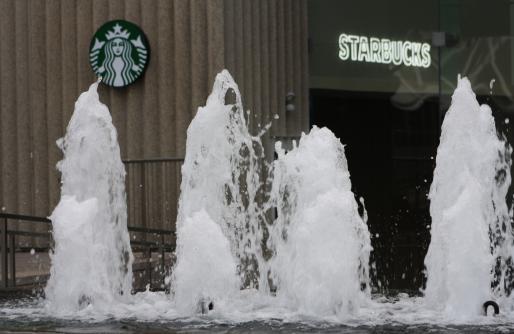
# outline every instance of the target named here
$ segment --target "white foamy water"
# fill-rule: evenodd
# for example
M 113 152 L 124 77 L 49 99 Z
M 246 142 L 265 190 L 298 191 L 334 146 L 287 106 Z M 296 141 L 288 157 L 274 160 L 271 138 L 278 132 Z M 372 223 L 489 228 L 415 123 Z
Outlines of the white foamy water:
M 445 120 L 431 193 L 433 222 L 433 242 L 426 260 L 429 279 L 425 297 L 411 298 L 402 294 L 395 299 L 369 295 L 368 283 L 369 235 L 365 222 L 359 215 L 353 194 L 343 146 L 328 129 L 313 128 L 311 133 L 303 135 L 297 147 L 287 153 L 277 146 L 278 159 L 275 163 L 271 193 L 266 195 L 259 161 L 263 156 L 259 138 L 250 135 L 237 86 L 225 70 L 219 75 L 205 107 L 200 108 L 189 129 L 177 228 L 177 262 L 171 277 L 173 294 L 145 291 L 129 296 L 130 273 L 119 268 L 130 269 L 131 257 L 125 262 L 128 246 L 124 225 L 109 224 L 126 220 L 122 180 L 124 176 L 114 130 L 106 107 L 99 103 L 95 85 L 80 97 L 62 145 L 65 157 L 60 166 L 63 176 L 62 199 L 52 215 L 56 244 L 51 280 L 46 290 L 48 299 L 17 307 L 0 305 L 0 318 L 28 320 L 52 317 L 96 322 L 111 319 L 128 319 L 158 323 L 197 324 L 201 327 L 258 321 L 302 324 L 322 328 L 336 324 L 355 326 L 450 324 L 497 325 L 506 330 L 514 329 L 514 318 L 505 286 L 509 281 L 509 259 L 512 253 L 509 214 L 504 200 L 510 181 L 510 151 L 497 136 L 489 108 L 478 106 L 467 80 L 460 81 L 451 109 Z M 268 250 L 272 256 L 269 261 L 262 255 L 267 205 L 256 205 L 259 195 L 277 207 L 277 217 L 269 229 Z M 501 314 L 497 317 L 480 316 L 482 297 L 500 300 Z M 212 301 L 215 308 L 202 314 L 202 305 Z M 275 291 L 271 294 L 268 277 Z
M 190 217 L 186 218 L 177 231 L 179 238 L 177 238 L 177 262 L 172 274 L 175 307 L 183 314 L 190 315 L 205 312 L 205 308 L 211 302 L 222 308 L 224 302 L 230 301 L 240 289 L 240 283 L 238 279 L 236 262 L 231 252 L 229 241 L 224 235 L 222 229 L 208 215 L 205 211 L 201 210 Z
M 328 129 L 314 128 L 311 134 L 303 136 L 298 148 L 287 154 L 279 149 L 279 158 L 274 167 L 274 183 L 271 195 L 262 196 L 263 184 L 260 178 L 262 151 L 260 140 L 249 133 L 238 88 L 228 72 L 224 71 L 218 75 L 205 107 L 200 108 L 188 130 L 188 134 L 177 225 L 177 262 L 172 279 L 172 288 L 177 306 L 187 305 L 185 309 L 197 312 L 200 300 L 223 300 L 226 295 L 233 295 L 231 275 L 235 263 L 239 271 L 241 283 L 238 287 L 260 287 L 253 295 L 269 298 L 268 277 L 276 287 L 277 298 L 271 300 L 296 312 L 308 314 L 345 316 L 357 308 L 368 291 L 361 291 L 361 282 L 367 287 L 369 253 L 371 249 L 367 227 L 358 214 L 357 204 L 353 195 L 343 146 Z M 258 195 L 262 201 L 269 197 L 279 205 L 278 218 L 271 228 L 268 245 L 276 254 L 269 264 L 262 255 L 262 245 L 265 216 L 263 208 L 270 207 L 271 203 L 257 206 Z M 214 235 L 207 239 L 198 227 L 203 223 Z M 220 254 L 213 265 L 208 265 L 210 253 Z M 233 256 L 228 256 L 223 247 L 227 239 Z M 226 103 L 227 93 L 235 96 L 235 103 Z M 218 224 L 222 233 L 218 233 L 212 224 Z
M 182 238 L 183 225 L 202 210 L 214 223 L 218 224 L 229 243 L 233 259 L 236 264 L 242 287 L 262 287 L 267 283 L 259 275 L 259 267 L 263 262 L 261 243 L 262 229 L 265 220 L 264 211 L 257 199 L 264 186 L 261 180 L 261 160 L 263 152 L 259 137 L 250 135 L 238 87 L 228 71 L 224 70 L 216 76 L 214 86 L 205 106 L 199 108 L 187 131 L 186 155 L 182 170 L 182 180 L 177 223 L 177 240 Z M 174 290 L 180 290 L 181 279 L 175 275 Z M 189 270 L 197 270 L 198 274 L 204 273 L 204 269 L 197 267 Z M 217 247 L 210 243 L 205 245 L 206 248 Z M 179 253 L 178 262 L 183 253 Z
M 343 146 L 329 129 L 313 127 L 309 134 L 303 134 L 297 147 L 286 153 L 277 145 L 278 157 L 274 164 L 273 196 L 276 200 L 278 216 L 271 231 L 269 244 L 274 253 L 271 263 L 271 277 L 276 286 L 278 299 L 286 299 L 289 304 L 303 313 L 321 316 L 334 315 L 345 317 L 357 310 L 369 296 L 368 262 L 371 249 L 369 232 L 365 223 L 359 215 L 357 203 L 352 192 L 349 172 Z
M 498 137 L 491 109 L 486 105 L 479 105 L 468 80 L 459 78 L 457 87 L 452 97 L 452 104 L 444 119 L 433 179 L 429 195 L 432 221 L 430 246 L 425 261 L 427 273 L 427 281 L 425 293 L 425 301 L 428 308 L 442 312 L 450 318 L 473 318 L 482 314 L 482 306 L 485 301 L 500 299 L 503 311 L 507 311 L 506 294 L 504 287 L 505 273 L 507 269 L 505 262 L 512 254 L 512 237 L 509 214 L 506 202 L 507 191 L 510 184 L 510 150 L 502 139 Z M 494 292 L 490 286 L 495 279 L 501 280 Z M 496 261 L 498 261 L 499 278 L 492 272 Z
M 87 307 L 103 307 L 120 301 L 131 294 L 132 268 L 132 256 L 127 228 L 127 217 L 126 198 L 124 186 L 125 173 L 117 140 L 117 134 L 107 107 L 98 100 L 98 82 L 91 85 L 88 91 L 81 94 L 75 105 L 75 109 L 68 126 L 65 137 L 59 140 L 58 144 L 63 152 L 65 158 L 57 164 L 61 174 L 61 199 L 51 216 L 55 246 L 51 259 L 51 275 L 45 291 L 48 309 L 56 314 L 71 314 Z

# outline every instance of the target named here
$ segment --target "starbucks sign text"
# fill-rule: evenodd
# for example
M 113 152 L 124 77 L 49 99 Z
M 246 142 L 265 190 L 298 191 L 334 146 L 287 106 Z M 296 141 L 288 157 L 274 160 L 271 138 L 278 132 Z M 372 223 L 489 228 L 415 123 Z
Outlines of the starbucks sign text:
M 344 61 L 352 61 L 400 65 L 427 68 L 431 65 L 430 45 L 425 43 L 410 41 L 393 40 L 382 38 L 370 37 L 346 34 L 342 33 L 339 37 L 339 58 Z

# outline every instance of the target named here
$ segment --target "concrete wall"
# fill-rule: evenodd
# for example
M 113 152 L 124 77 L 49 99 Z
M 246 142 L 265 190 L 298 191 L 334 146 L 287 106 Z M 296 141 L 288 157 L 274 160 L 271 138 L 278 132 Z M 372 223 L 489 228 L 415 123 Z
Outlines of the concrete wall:
M 102 86 L 100 90 L 101 100 L 109 107 L 118 133 L 123 159 L 143 159 L 161 157 L 184 158 L 186 130 L 199 105 L 204 104 L 217 72 L 224 68 L 229 69 L 242 89 L 244 105 L 254 113 L 253 128 L 259 123 L 274 122 L 269 136 L 296 136 L 308 127 L 307 9 L 306 0 L 9 0 L 0 0 L 0 206 L 5 212 L 48 216 L 59 199 L 59 175 L 54 165 L 62 156 L 54 142 L 64 135 L 76 99 L 95 79 L 88 60 L 89 43 L 96 29 L 107 20 L 126 19 L 139 25 L 147 35 L 151 50 L 151 60 L 144 77 L 129 87 L 118 89 Z M 127 182 L 130 224 L 167 228 L 173 228 L 176 210 L 181 161 L 128 168 Z M 285 112 L 285 94 L 290 91 L 296 94 L 296 112 Z M 273 114 L 281 117 L 274 121 Z

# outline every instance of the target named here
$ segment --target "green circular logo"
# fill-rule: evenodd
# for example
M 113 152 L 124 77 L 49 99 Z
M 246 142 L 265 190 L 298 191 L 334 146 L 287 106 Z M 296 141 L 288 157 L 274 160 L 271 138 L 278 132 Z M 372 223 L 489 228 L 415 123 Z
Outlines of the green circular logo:
M 110 86 L 117 87 L 124 87 L 136 81 L 144 72 L 149 61 L 150 51 L 148 42 L 145 35 L 139 27 L 133 23 L 122 20 L 114 20 L 106 23 L 101 26 L 94 35 L 90 45 L 89 57 L 92 68 L 96 75 L 102 78 L 102 82 Z

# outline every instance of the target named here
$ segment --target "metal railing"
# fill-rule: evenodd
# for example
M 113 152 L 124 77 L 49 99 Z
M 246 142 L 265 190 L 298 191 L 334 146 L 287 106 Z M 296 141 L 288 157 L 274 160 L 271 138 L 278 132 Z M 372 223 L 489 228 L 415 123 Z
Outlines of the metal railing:
M 142 253 L 144 258 L 143 267 L 139 268 L 135 263 L 133 266 L 133 271 L 135 274 L 143 272 L 145 273 L 145 277 L 143 287 L 144 287 L 148 284 L 152 288 L 153 275 L 152 254 L 157 252 L 160 262 L 158 270 L 160 273 L 160 284 L 155 288 L 156 290 L 165 289 L 165 279 L 167 275 L 166 260 L 166 255 L 168 252 L 171 256 L 175 249 L 175 242 L 176 238 L 175 231 L 170 230 L 156 229 L 141 227 L 129 226 L 128 229 L 131 234 L 131 246 L 133 254 Z M 143 234 L 141 238 L 136 239 L 137 234 Z M 142 290 L 134 284 L 134 290 Z M 171 239 L 167 241 L 166 238 Z
M 37 238 L 46 238 L 49 242 L 51 237 L 50 231 L 45 233 L 29 231 L 22 231 L 8 228 L 8 220 L 39 223 L 42 224 L 46 224 L 51 228 L 51 221 L 44 217 L 39 217 L 4 213 L 0 213 L 0 267 L 2 271 L 1 275 L 0 286 L 3 289 L 16 287 L 16 251 L 17 247 L 16 242 L 16 236 L 27 236 Z
M 4 213 L 0 213 L 0 290 L 13 289 L 18 288 L 16 273 L 16 253 L 27 252 L 34 249 L 34 247 L 22 246 L 16 244 L 16 237 L 21 236 L 30 237 L 46 241 L 43 246 L 37 247 L 37 251 L 46 252 L 53 248 L 53 243 L 51 229 L 52 227 L 50 218 Z M 142 253 L 144 261 L 142 269 L 134 268 L 135 272 L 146 271 L 146 280 L 150 285 L 152 281 L 152 254 L 157 253 L 160 261 L 162 285 L 165 277 L 165 259 L 166 253 L 172 253 L 175 249 L 175 231 L 169 230 L 129 226 L 128 230 L 131 234 L 131 246 L 134 253 Z M 18 228 L 9 228 L 10 223 L 14 227 L 14 223 L 27 222 L 41 225 L 48 227 L 42 232 L 37 232 L 21 230 L 20 224 L 16 224 Z M 45 279 L 37 281 L 41 284 Z
M 168 158 L 138 159 L 131 159 L 123 160 L 127 173 L 126 184 L 128 215 L 128 225 L 133 226 L 142 226 L 155 229 L 168 229 L 175 225 L 175 221 L 177 216 L 177 204 L 180 193 L 181 173 L 181 169 L 184 159 L 176 157 L 170 157 Z

